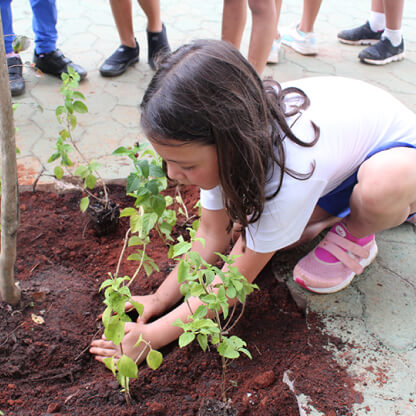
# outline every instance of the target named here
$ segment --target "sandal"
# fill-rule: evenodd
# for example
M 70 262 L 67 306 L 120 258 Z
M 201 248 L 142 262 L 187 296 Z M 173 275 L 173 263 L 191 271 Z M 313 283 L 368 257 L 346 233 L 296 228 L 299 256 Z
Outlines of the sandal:
M 355 275 L 362 273 L 365 267 L 369 265 L 375 258 L 378 252 L 374 234 L 361 239 L 357 239 L 351 236 L 343 223 L 337 223 L 331 229 L 323 240 L 307 255 L 301 259 L 295 267 L 293 274 L 294 281 L 304 288 L 312 292 L 319 293 L 334 293 L 344 288 L 350 284 Z

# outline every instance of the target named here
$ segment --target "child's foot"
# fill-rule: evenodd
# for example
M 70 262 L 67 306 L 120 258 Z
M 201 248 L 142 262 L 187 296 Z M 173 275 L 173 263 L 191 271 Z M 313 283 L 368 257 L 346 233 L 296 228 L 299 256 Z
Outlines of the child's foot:
M 375 258 L 377 254 L 377 247 L 374 235 L 358 239 L 352 236 L 348 231 L 343 223 L 336 223 L 314 250 L 300 260 L 296 266 L 293 273 L 295 282 L 307 290 L 318 293 L 334 293 L 344 288 L 350 284 L 356 274 L 361 274 L 364 268 L 370 264 Z
M 307 33 L 303 32 L 299 29 L 299 25 L 295 25 L 283 31 L 282 29 L 281 43 L 291 48 L 297 52 L 303 55 L 316 55 L 318 52 L 318 48 L 317 48 L 315 35 L 312 31 Z
M 137 362 L 137 365 L 147 357 L 144 351 L 142 350 L 147 349 L 145 342 L 141 342 L 136 348 L 135 346 L 142 332 L 141 327 L 144 326 L 137 323 L 126 323 L 125 328 L 125 335 L 121 343 L 124 355 L 128 356 Z M 120 345 L 116 345 L 111 341 L 106 340 L 105 336 L 103 334 L 102 339 L 93 340 L 89 352 L 94 355 L 96 360 L 103 362 L 105 358 L 114 356 L 118 360 L 122 355 Z
M 371 29 L 369 22 L 367 21 L 366 23 L 358 27 L 352 29 L 344 30 L 338 33 L 337 37 L 340 42 L 345 44 L 356 45 L 371 45 L 376 43 L 380 40 L 383 33 L 383 30 L 375 32 Z
M 394 46 L 391 42 L 389 38 L 383 36 L 380 41 L 373 45 L 366 48 L 359 53 L 359 58 L 361 62 L 374 65 L 384 65 L 396 61 L 402 60 L 405 57 L 404 44 L 403 38 L 398 46 Z

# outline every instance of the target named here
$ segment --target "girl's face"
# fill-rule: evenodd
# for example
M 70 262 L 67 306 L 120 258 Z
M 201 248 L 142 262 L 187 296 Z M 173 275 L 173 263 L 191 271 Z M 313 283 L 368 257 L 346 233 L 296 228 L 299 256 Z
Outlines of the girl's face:
M 158 143 L 151 141 L 153 147 L 166 163 L 168 176 L 172 179 L 177 181 L 182 184 L 189 185 L 196 185 L 203 189 L 212 189 L 219 184 L 218 163 L 216 150 L 214 145 L 204 145 L 197 143 L 179 143 L 175 140 L 165 140 L 163 144 Z

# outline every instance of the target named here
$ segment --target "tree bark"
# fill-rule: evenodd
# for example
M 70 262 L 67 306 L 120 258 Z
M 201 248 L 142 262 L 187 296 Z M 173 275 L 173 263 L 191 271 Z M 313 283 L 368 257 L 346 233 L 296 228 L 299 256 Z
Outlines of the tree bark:
M 0 17 L 0 132 L 2 163 L 2 171 L 1 175 L 2 183 L 1 214 L 1 241 L 0 264 L 0 299 L 14 306 L 20 301 L 20 288 L 15 284 L 14 277 L 14 267 L 16 256 L 16 240 L 19 221 L 18 196 L 17 169 L 15 135 L 12 104 L 10 90 L 7 64 L 4 45 L 4 37 L 2 29 L 1 16 Z

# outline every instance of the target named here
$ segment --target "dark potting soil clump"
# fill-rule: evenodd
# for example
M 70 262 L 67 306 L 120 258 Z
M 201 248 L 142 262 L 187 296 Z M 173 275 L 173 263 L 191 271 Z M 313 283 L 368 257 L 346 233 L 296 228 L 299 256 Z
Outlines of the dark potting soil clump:
M 186 416 L 197 415 L 204 400 L 221 400 L 221 363 L 215 351 L 203 352 L 197 344 L 180 349 L 176 342 L 162 349 L 164 360 L 157 372 L 141 365 L 138 379 L 131 383 L 131 407 L 126 406 L 124 396 L 110 371 L 93 359 L 88 350 L 91 340 L 102 336 L 102 324 L 97 317 L 104 309 L 103 296 L 97 289 L 110 273 L 115 271 L 128 225 L 128 218 L 119 218 L 120 225 L 112 234 L 97 236 L 94 229 L 87 227 L 88 218 L 79 211 L 80 194 L 23 193 L 21 197 L 21 222 L 18 234 L 16 272 L 23 294 L 21 304 L 14 309 L 0 302 L 0 409 L 7 416 L 35 416 L 47 414 L 87 416 L 116 415 L 147 415 Z M 256 280 L 260 289 L 249 296 L 244 315 L 234 329 L 235 334 L 245 340 L 252 355 L 252 360 L 245 357 L 230 363 L 227 375 L 229 382 L 227 394 L 239 415 L 270 416 L 299 416 L 298 405 L 294 395 L 283 381 L 283 374 L 289 370 L 297 392 L 309 396 L 313 406 L 326 415 L 351 415 L 352 405 L 360 400 L 360 396 L 353 388 L 354 382 L 326 348 L 330 341 L 322 332 L 319 317 L 309 313 L 307 323 L 303 313 L 292 300 L 285 285 L 275 280 L 268 265 Z M 146 253 L 158 264 L 160 271 L 149 277 L 140 273 L 131 288 L 133 293 L 143 295 L 156 290 L 175 264 L 167 256 L 167 246 L 154 234 Z M 134 204 L 122 187 L 110 187 L 110 196 L 121 209 Z M 198 189 L 186 188 L 180 192 L 192 216 L 197 210 L 192 208 L 199 196 Z M 137 266 L 136 262 L 125 260 L 118 274 L 132 276 Z M 127 256 L 136 248 L 130 247 Z

